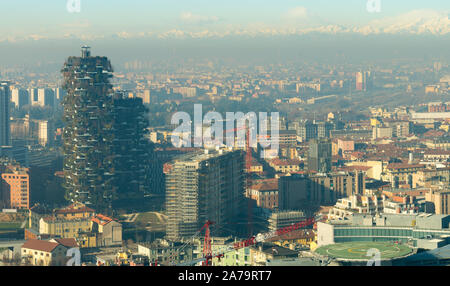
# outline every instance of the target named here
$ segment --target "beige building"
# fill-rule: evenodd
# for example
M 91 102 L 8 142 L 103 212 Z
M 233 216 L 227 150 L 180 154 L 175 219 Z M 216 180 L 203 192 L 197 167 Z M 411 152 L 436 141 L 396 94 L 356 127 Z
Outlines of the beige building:
M 99 214 L 91 219 L 91 223 L 90 228 L 92 232 L 97 233 L 97 247 L 103 246 L 107 246 L 122 245 L 122 225 L 116 221 L 109 217 Z
M 364 162 L 350 162 L 345 165 L 348 166 L 357 166 L 368 167 L 371 169 L 367 169 L 366 174 L 367 177 L 372 179 L 381 180 L 381 176 L 383 171 L 383 162 L 381 161 L 368 161 Z
M 447 168 L 427 169 L 421 170 L 413 174 L 413 188 L 422 187 L 430 187 L 434 185 L 444 184 L 448 184 L 450 181 L 450 167 L 445 167 Z
M 392 138 L 393 134 L 393 128 L 391 127 L 374 127 L 372 132 L 372 137 L 373 139 L 386 138 Z
M 432 190 L 425 195 L 426 201 L 434 204 L 434 212 L 437 214 L 450 214 L 450 207 L 449 203 L 450 195 L 450 191 L 449 189 L 445 189 L 443 190 Z
M 285 173 L 289 173 L 296 172 L 300 171 L 300 163 L 302 163 L 298 160 L 284 159 L 273 159 L 269 161 L 269 165 L 273 168 L 274 168 L 276 172 Z
M 22 259 L 25 264 L 29 264 L 35 266 L 64 266 L 67 261 L 67 256 L 66 258 L 67 251 L 70 247 L 64 245 L 55 241 L 47 241 L 34 239 L 30 239 L 23 244 L 21 250 L 21 255 Z
M 387 166 L 385 172 L 382 176 L 383 180 L 391 182 L 393 187 L 397 188 L 401 185 L 405 185 L 407 184 L 411 186 L 413 185 L 413 175 L 420 171 L 425 169 L 425 165 L 418 164 L 396 163 L 392 163 Z
M 256 201 L 257 206 L 268 209 L 273 209 L 278 207 L 278 179 L 267 179 L 259 181 L 255 184 L 251 186 L 249 190 L 250 196 L 252 200 Z
M 383 201 L 376 196 L 354 195 L 347 198 L 338 199 L 338 200 L 334 207 L 329 211 L 328 215 L 328 219 L 342 220 L 353 215 L 353 213 L 375 214 L 383 211 Z
M 78 219 L 67 219 L 59 218 L 52 216 L 48 216 L 50 217 L 45 217 L 40 219 L 39 226 L 39 232 L 41 235 L 44 234 L 51 236 L 55 236 L 63 238 L 74 238 L 78 237 L 79 233 L 86 232 L 90 231 L 90 218 Z

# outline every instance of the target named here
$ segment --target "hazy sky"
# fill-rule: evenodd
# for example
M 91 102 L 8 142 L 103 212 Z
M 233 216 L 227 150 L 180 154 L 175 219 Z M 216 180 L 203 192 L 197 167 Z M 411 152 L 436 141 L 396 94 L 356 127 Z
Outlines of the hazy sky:
M 410 22 L 439 31 L 440 35 L 449 33 L 448 13 L 450 9 L 450 0 L 380 0 L 382 10 L 378 13 L 369 13 L 366 8 L 368 0 L 160 0 L 80 0 L 82 10 L 78 13 L 69 13 L 66 7 L 69 0 L 1 0 L 0 6 L 3 13 L 0 19 L 0 41 L 15 41 L 23 39 L 35 39 L 68 37 L 95 38 L 116 35 L 123 37 L 142 37 L 167 35 L 167 31 L 174 36 L 183 36 L 183 32 L 194 33 L 198 37 L 231 33 L 258 33 L 275 34 L 281 31 L 290 31 L 323 27 L 320 31 L 335 32 L 337 28 L 330 25 L 343 26 L 347 28 L 359 28 L 371 32 L 379 28 L 386 29 L 388 24 L 393 27 L 412 28 L 407 26 Z
M 68 0 L 0 0 L 0 54 L 8 55 L 0 58 L 0 65 L 36 64 L 52 62 L 58 65 L 69 55 L 78 55 L 80 46 L 87 44 L 93 46 L 93 53 L 110 56 L 116 64 L 137 59 L 142 60 L 215 57 L 232 58 L 240 61 L 249 59 L 277 61 L 284 57 L 288 60 L 300 58 L 335 59 L 341 60 L 397 58 L 401 56 L 412 58 L 424 58 L 428 57 L 450 59 L 449 45 L 450 41 L 449 0 L 380 0 L 381 12 L 369 13 L 366 2 L 378 0 L 81 0 L 80 12 L 70 13 L 67 8 Z

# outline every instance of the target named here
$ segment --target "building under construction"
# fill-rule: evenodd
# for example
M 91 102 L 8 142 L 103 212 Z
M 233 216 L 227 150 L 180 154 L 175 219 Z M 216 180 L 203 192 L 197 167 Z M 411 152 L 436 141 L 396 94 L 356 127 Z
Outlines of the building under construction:
M 213 222 L 216 226 L 214 235 L 219 235 L 223 232 L 228 232 L 235 228 L 240 214 L 246 214 L 244 207 L 245 177 L 245 164 L 243 151 L 233 151 L 219 150 L 215 151 L 205 150 L 205 153 L 191 153 L 180 157 L 165 165 L 166 181 L 166 206 L 168 218 L 167 231 L 167 239 L 175 241 L 191 237 L 209 220 Z

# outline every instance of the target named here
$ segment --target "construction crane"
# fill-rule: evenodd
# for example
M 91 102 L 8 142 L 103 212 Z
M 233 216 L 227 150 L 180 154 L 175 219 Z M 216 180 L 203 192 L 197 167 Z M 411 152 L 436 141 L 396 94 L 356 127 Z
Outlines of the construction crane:
M 254 245 L 257 243 L 264 242 L 272 238 L 309 226 L 314 225 L 318 221 L 322 221 L 322 216 L 316 216 L 280 229 L 270 232 L 253 236 L 246 240 L 227 245 L 222 248 L 217 250 L 213 254 L 211 244 L 210 230 L 209 227 L 212 223 L 208 221 L 201 229 L 201 230 L 205 229 L 205 236 L 203 249 L 203 253 L 204 257 L 194 260 L 182 263 L 176 266 L 181 266 L 196 265 L 200 262 L 202 266 L 208 266 L 212 265 L 212 259 L 215 258 L 221 259 L 226 253 L 250 246 Z
M 200 231 L 202 231 L 202 229 L 205 229 L 205 235 L 203 249 L 203 254 L 205 259 L 207 259 L 203 262 L 203 266 L 210 266 L 212 261 L 212 254 L 211 241 L 210 230 L 209 226 L 213 224 L 215 224 L 214 223 L 208 220 L 205 224 Z

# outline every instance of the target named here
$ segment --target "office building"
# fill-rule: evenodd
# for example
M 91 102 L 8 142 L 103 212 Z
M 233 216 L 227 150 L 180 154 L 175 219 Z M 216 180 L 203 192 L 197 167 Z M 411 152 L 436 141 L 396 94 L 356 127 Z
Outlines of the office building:
M 40 88 L 36 91 L 34 88 L 33 90 L 32 103 L 33 106 L 39 106 L 43 107 L 47 106 L 50 107 L 54 107 L 55 105 L 55 94 L 53 89 L 47 88 Z
M 371 89 L 373 84 L 372 83 L 372 76 L 370 71 L 363 71 L 365 72 L 360 72 L 356 73 L 356 90 L 359 91 L 367 91 Z
M 321 122 L 317 123 L 317 138 L 330 138 L 331 132 L 334 128 L 333 124 L 329 122 Z
M 17 108 L 22 108 L 26 105 L 30 105 L 29 98 L 30 100 L 28 92 L 26 89 L 18 88 L 14 88 L 11 93 L 11 100 L 14 104 L 16 109 Z
M 293 127 L 296 131 L 297 129 L 297 135 L 300 139 L 302 142 L 306 142 L 312 139 L 316 139 L 318 136 L 318 128 L 317 124 L 316 124 L 311 121 L 305 121 L 307 122 L 294 123 Z
M 54 130 L 53 129 L 53 124 L 51 121 L 45 120 L 39 120 L 37 124 L 38 124 L 38 141 L 40 145 L 45 146 L 51 146 L 53 143 Z
M 309 142 L 308 159 L 308 170 L 314 171 L 322 173 L 326 173 L 331 171 L 332 155 L 332 145 L 330 140 L 326 139 L 322 139 L 318 140 L 314 139 Z

